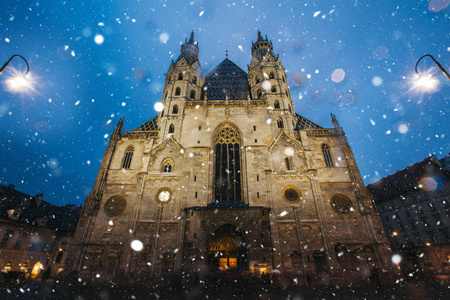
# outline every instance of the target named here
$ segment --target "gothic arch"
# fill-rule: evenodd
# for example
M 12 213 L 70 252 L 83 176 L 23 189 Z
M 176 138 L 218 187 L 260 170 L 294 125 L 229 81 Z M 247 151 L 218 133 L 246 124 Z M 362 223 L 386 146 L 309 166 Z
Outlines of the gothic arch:
M 163 160 L 161 164 L 161 172 L 165 173 L 169 173 L 173 172 L 174 168 L 174 162 L 172 158 L 168 157 Z
M 131 163 L 133 156 L 134 152 L 134 148 L 131 144 L 126 150 L 124 154 L 122 165 L 122 168 L 125 169 L 129 169 L 131 165 Z
M 242 143 L 241 139 L 241 135 L 238 129 L 229 122 L 225 122 L 217 127 L 214 133 L 214 140 L 213 142 L 215 151 L 214 164 L 213 184 L 214 190 L 214 197 L 213 202 L 220 204 L 226 204 L 230 205 L 244 202 L 242 192 L 242 168 L 241 147 Z

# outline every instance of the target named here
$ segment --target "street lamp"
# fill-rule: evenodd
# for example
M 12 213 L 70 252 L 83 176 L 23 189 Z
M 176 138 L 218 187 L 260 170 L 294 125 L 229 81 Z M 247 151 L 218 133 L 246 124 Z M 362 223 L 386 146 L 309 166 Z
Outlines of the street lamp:
M 450 76 L 449 74 L 444 68 L 432 55 L 426 54 L 419 58 L 415 65 L 415 72 L 416 72 L 418 76 L 417 85 L 425 90 L 431 90 L 435 88 L 438 82 L 438 80 L 433 79 L 432 80 L 431 75 L 426 76 L 422 75 L 420 75 L 417 69 L 418 65 L 419 62 L 425 57 L 430 57 L 437 66 L 446 77 L 450 80 Z
M 8 85 L 14 90 L 20 90 L 28 85 L 28 84 L 27 80 L 25 76 L 28 74 L 30 69 L 27 61 L 23 56 L 16 54 L 15 53 L 0 69 L 0 74 L 2 73 L 12 60 L 14 57 L 18 57 L 22 58 L 25 62 L 27 66 L 27 70 L 25 74 L 21 76 L 16 76 L 8 80 L 7 81 Z

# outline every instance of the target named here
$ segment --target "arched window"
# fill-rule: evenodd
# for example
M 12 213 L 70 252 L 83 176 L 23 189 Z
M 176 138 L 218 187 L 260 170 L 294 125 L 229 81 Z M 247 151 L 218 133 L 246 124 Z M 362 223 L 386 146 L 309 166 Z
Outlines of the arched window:
M 284 128 L 284 125 L 282 120 L 280 118 L 279 120 L 278 118 L 277 123 L 278 128 Z
M 177 114 L 178 112 L 178 106 L 176 105 L 174 105 L 172 110 L 172 114 Z
M 274 79 L 275 77 L 273 72 L 270 72 L 269 77 L 269 79 Z
M 276 91 L 276 86 L 273 85 L 271 88 L 271 92 L 275 93 Z
M 178 78 L 178 80 L 183 80 L 183 74 L 181 73 L 179 73 Z
M 165 94 L 165 97 L 163 98 L 167 99 L 168 93 L 167 91 Z
M 285 157 L 285 161 L 286 167 L 287 170 L 291 170 L 291 166 L 290 159 L 287 157 Z
M 169 173 L 173 171 L 173 160 L 169 158 L 168 158 L 164 160 L 162 164 L 162 172 L 167 173 Z
M 179 96 L 181 93 L 181 89 L 178 87 L 177 86 L 175 93 L 176 96 Z
M 190 95 L 190 99 L 195 99 L 195 91 L 193 90 L 191 90 Z
M 132 159 L 134 151 L 134 147 L 133 146 L 129 146 L 126 150 L 125 153 L 122 166 L 123 169 L 129 169 L 131 164 Z
M 255 80 L 255 84 L 257 84 L 261 81 L 260 80 L 259 76 L 256 76 Z
M 170 124 L 168 133 L 174 133 L 174 130 L 175 128 L 173 124 Z
M 198 77 L 194 76 L 192 82 L 194 83 L 192 84 L 197 84 L 197 78 Z
M 261 89 L 258 89 L 257 92 L 257 98 L 260 98 L 262 96 L 262 92 Z
M 214 192 L 215 202 L 220 203 L 238 203 L 242 202 L 241 189 L 240 151 L 240 140 L 238 132 L 230 125 L 226 124 L 218 130 L 215 140 L 215 167 Z
M 333 164 L 329 148 L 329 146 L 325 144 L 323 144 L 322 147 L 322 151 L 327 168 L 328 167 L 333 167 Z
M 280 108 L 280 104 L 278 100 L 275 100 L 274 103 L 274 107 L 275 109 L 279 109 Z

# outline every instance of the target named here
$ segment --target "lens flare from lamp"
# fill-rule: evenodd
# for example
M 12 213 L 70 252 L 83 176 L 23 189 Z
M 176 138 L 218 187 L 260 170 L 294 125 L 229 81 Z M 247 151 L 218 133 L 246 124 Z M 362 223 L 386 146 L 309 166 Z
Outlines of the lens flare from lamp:
M 436 88 L 439 81 L 436 79 L 434 79 L 430 76 L 420 76 L 418 80 L 417 81 L 417 86 L 423 89 L 428 91 L 433 90 Z
M 7 82 L 8 86 L 13 90 L 15 90 L 20 91 L 28 86 L 28 82 L 26 78 L 23 76 L 18 76 L 7 80 Z

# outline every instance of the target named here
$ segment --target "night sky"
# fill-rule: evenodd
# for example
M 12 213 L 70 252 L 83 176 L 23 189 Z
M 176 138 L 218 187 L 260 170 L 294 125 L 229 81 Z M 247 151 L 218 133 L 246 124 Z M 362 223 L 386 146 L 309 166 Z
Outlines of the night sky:
M 296 112 L 326 128 L 332 127 L 330 113 L 335 114 L 347 135 L 366 185 L 434 154 L 440 159 L 450 152 L 449 94 L 450 83 L 427 57 L 418 64 L 421 72 L 430 72 L 440 81 L 435 90 L 428 92 L 414 86 L 414 64 L 423 54 L 432 54 L 448 71 L 450 64 L 450 0 L 406 1 L 319 0 L 315 1 L 111 1 L 35 1 L 9 0 L 2 2 L 0 17 L 0 66 L 16 53 L 23 56 L 29 61 L 31 87 L 19 93 L 10 91 L 6 82 L 13 72 L 25 72 L 25 64 L 17 57 L 0 76 L 0 184 L 14 184 L 17 189 L 32 195 L 42 192 L 46 201 L 60 205 L 71 203 L 81 204 L 92 187 L 109 138 L 120 117 L 125 116 L 124 130 L 132 130 L 155 116 L 154 104 L 160 101 L 166 73 L 172 60 L 178 58 L 181 43 L 194 31 L 200 50 L 200 62 L 206 74 L 225 58 L 225 51 L 229 50 L 229 58 L 246 72 L 251 59 L 251 42 L 256 41 L 258 29 L 273 42 L 274 52 L 279 54 L 286 69 Z

